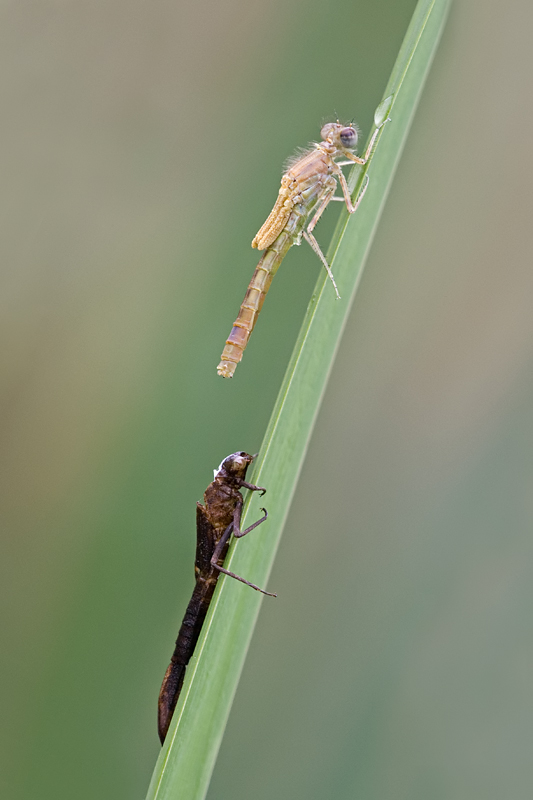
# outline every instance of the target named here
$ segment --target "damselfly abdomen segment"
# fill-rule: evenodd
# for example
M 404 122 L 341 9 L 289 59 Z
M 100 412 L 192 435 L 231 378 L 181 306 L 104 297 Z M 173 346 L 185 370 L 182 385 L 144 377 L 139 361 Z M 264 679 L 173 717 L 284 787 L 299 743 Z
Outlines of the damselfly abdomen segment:
M 357 145 L 358 133 L 353 125 L 344 126 L 337 122 L 325 124 L 321 130 L 322 142 L 314 144 L 312 149 L 294 161 L 283 176 L 277 200 L 269 216 L 253 240 L 252 247 L 265 251 L 255 271 L 236 319 L 223 351 L 217 374 L 227 378 L 232 377 L 244 351 L 273 278 L 282 260 L 293 244 L 300 244 L 302 237 L 309 243 L 322 262 L 334 287 L 338 299 L 340 296 L 331 269 L 312 232 L 330 200 L 344 201 L 350 214 L 355 212 L 366 190 L 367 180 L 353 203 L 346 179 L 341 169 L 344 164 L 366 164 L 369 159 L 381 126 L 376 129 L 362 159 L 352 152 Z M 333 197 L 340 181 L 343 197 Z M 337 161 L 341 157 L 348 161 Z

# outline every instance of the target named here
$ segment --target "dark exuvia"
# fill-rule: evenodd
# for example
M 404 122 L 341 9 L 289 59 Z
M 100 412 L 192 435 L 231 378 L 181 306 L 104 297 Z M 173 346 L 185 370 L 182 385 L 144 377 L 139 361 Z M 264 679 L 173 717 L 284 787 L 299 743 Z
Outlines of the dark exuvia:
M 165 739 L 183 682 L 186 668 L 198 640 L 220 573 L 226 574 L 267 595 L 275 596 L 222 567 L 228 548 L 231 534 L 237 538 L 244 536 L 267 519 L 267 512 L 263 507 L 264 516 L 241 532 L 240 528 L 243 500 L 240 489 L 244 488 L 264 494 L 265 489 L 246 482 L 246 470 L 255 457 L 244 452 L 238 452 L 227 456 L 215 473 L 215 477 L 204 493 L 204 505 L 197 503 L 197 544 L 195 566 L 196 584 L 179 632 L 172 658 L 164 677 L 160 692 L 158 706 L 158 728 L 161 744 Z

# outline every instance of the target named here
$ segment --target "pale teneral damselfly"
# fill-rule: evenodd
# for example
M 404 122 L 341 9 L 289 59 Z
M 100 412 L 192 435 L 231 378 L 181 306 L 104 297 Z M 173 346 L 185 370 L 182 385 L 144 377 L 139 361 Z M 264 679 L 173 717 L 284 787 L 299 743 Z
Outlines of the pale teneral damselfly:
M 311 149 L 293 159 L 283 176 L 277 200 L 268 218 L 252 241 L 252 247 L 265 251 L 255 270 L 239 312 L 225 346 L 218 367 L 218 374 L 226 378 L 231 378 L 242 356 L 273 278 L 282 260 L 292 245 L 301 243 L 302 236 L 311 246 L 322 262 L 333 285 L 337 298 L 341 298 L 332 271 L 312 231 L 331 200 L 338 200 L 345 203 L 349 213 L 353 214 L 361 201 L 368 185 L 367 177 L 354 203 L 341 167 L 350 164 L 365 165 L 370 157 L 378 134 L 384 122 L 375 130 L 363 158 L 356 156 L 354 152 L 358 139 L 357 129 L 351 124 L 346 126 L 337 122 L 325 124 L 321 130 L 322 142 L 313 144 Z M 334 197 L 339 180 L 343 197 Z

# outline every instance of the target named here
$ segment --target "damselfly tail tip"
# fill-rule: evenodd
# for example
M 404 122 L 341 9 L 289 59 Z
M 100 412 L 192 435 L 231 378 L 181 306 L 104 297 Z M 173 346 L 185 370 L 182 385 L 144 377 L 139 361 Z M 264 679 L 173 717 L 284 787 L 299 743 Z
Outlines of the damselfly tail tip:
M 221 377 L 228 378 L 232 378 L 236 367 L 236 362 L 221 361 L 217 368 L 217 372 Z

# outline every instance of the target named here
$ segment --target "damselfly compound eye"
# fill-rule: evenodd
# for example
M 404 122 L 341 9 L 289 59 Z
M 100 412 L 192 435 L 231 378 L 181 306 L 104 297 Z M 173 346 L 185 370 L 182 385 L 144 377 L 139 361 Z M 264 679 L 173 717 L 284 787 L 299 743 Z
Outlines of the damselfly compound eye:
M 340 139 L 343 146 L 350 149 L 354 149 L 357 143 L 358 137 L 357 133 L 355 129 L 350 127 L 345 127 L 340 133 Z
M 338 126 L 336 123 L 326 123 L 321 129 L 320 134 L 322 139 L 325 140 L 333 133 Z

